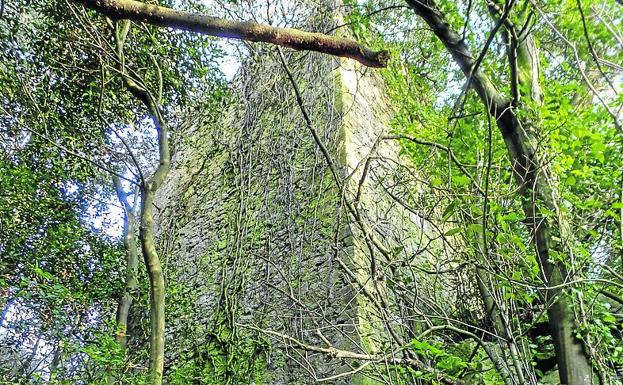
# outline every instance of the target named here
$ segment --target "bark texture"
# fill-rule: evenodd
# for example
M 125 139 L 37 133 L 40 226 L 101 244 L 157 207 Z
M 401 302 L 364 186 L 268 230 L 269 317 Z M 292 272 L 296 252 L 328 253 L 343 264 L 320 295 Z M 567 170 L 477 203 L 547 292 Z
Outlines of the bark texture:
M 165 341 L 164 337 L 165 327 L 165 284 L 162 268 L 155 244 L 154 237 L 153 203 L 154 195 L 158 185 L 149 182 L 148 185 L 142 189 L 142 214 L 140 232 L 142 250 L 147 270 L 150 283 L 150 356 L 149 364 L 150 382 L 151 385 L 162 385 L 164 365 L 164 347 Z
M 140 235 L 141 247 L 150 283 L 150 354 L 149 369 L 151 385 L 161 385 L 163 380 L 165 343 L 165 282 L 161 263 L 156 247 L 154 232 L 154 198 L 157 191 L 165 181 L 169 171 L 171 155 L 169 145 L 168 128 L 163 120 L 156 102 L 150 92 L 135 87 L 130 85 L 132 91 L 139 99 L 144 101 L 158 134 L 159 163 L 153 175 L 141 185 L 141 219 L 139 235 Z
M 74 0 L 78 3 L 104 14 L 113 19 L 125 19 L 144 22 L 155 25 L 185 30 L 218 37 L 269 43 L 298 50 L 304 50 L 315 51 L 356 60 L 369 67 L 385 67 L 389 58 L 388 51 L 374 51 L 361 45 L 353 40 L 319 33 L 314 33 L 288 28 L 278 28 L 253 22 L 238 22 L 209 16 L 190 13 L 131 0 Z

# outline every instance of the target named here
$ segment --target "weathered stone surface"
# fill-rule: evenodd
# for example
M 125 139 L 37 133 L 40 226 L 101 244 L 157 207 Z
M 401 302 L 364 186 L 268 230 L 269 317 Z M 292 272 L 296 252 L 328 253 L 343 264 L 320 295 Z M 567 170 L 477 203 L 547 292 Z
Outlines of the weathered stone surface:
M 168 355 L 193 360 L 202 355 L 208 371 L 218 371 L 218 354 L 237 360 L 255 360 L 245 381 L 272 384 L 314 383 L 316 379 L 338 376 L 330 383 L 351 383 L 359 380 L 339 374 L 352 370 L 353 363 L 338 362 L 320 354 L 292 349 L 292 344 L 272 336 L 271 343 L 277 348 L 266 351 L 262 336 L 253 327 L 289 335 L 308 344 L 326 347 L 325 337 L 335 347 L 371 354 L 386 348 L 389 326 L 408 337 L 408 314 L 416 300 L 406 303 L 386 289 L 387 278 L 398 279 L 406 273 L 391 266 L 406 266 L 415 259 L 435 258 L 430 252 L 417 252 L 426 239 L 426 223 L 396 202 L 417 188 L 405 182 L 406 165 L 395 142 L 382 140 L 388 132 L 392 113 L 380 76 L 351 62 L 308 53 L 288 56 L 289 65 L 300 88 L 312 124 L 339 169 L 341 191 L 333 179 L 327 163 L 304 120 L 292 88 L 274 51 L 265 51 L 260 59 L 250 60 L 234 82 L 233 101 L 218 118 L 206 119 L 199 110 L 179 131 L 181 136 L 170 177 L 159 193 L 158 235 L 166 266 L 169 289 L 168 301 L 184 302 L 193 315 L 169 314 L 168 340 L 177 342 Z M 381 312 L 362 291 L 367 290 L 388 303 L 387 309 Z M 371 246 L 365 231 L 377 238 L 392 255 L 384 255 Z M 178 346 L 180 332 L 193 335 L 188 346 Z M 227 351 L 229 344 L 246 347 L 240 351 Z M 355 215 L 347 209 L 346 200 L 359 212 Z M 228 375 L 243 376 L 242 369 Z

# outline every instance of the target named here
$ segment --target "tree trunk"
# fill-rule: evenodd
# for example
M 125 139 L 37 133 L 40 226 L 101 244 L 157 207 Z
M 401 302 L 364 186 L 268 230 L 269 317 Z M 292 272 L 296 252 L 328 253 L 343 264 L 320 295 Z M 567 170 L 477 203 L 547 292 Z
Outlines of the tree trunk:
M 50 375 L 50 383 L 54 383 L 57 379 L 58 375 L 58 369 L 61 362 L 62 350 L 62 346 L 61 341 L 56 341 L 54 348 L 52 361 L 51 361 L 49 369 Z
M 116 315 L 116 341 L 121 347 L 122 351 L 125 351 L 128 337 L 127 334 L 129 311 L 133 301 L 133 294 L 137 288 L 137 281 L 136 277 L 138 265 L 138 251 L 135 237 L 136 223 L 136 219 L 133 205 L 130 205 L 124 192 L 119 178 L 114 176 L 113 180 L 119 201 L 124 210 L 124 216 L 123 241 L 126 254 L 126 268 L 124 286 L 124 290 L 118 305 Z
M 506 145 L 521 198 L 527 225 L 531 231 L 533 244 L 541 267 L 541 276 L 546 287 L 545 302 L 556 353 L 561 384 L 570 385 L 592 384 L 592 372 L 589 358 L 581 342 L 574 337 L 575 321 L 572 298 L 561 286 L 569 276 L 564 260 L 572 260 L 570 243 L 572 238 L 567 224 L 558 207 L 559 198 L 556 183 L 549 170 L 548 164 L 537 151 L 537 139 L 534 124 L 526 119 L 520 120 L 516 114 L 513 102 L 498 92 L 495 86 L 485 74 L 476 68 L 477 62 L 468 50 L 461 37 L 453 31 L 433 0 L 406 0 L 412 9 L 424 20 L 444 45 L 470 82 L 470 87 L 475 90 L 488 111 L 495 119 Z M 538 68 L 530 67 L 531 74 L 521 74 L 526 79 L 538 78 Z M 515 69 L 519 82 L 519 70 L 525 70 L 535 63 L 530 60 Z M 545 217 L 544 212 L 555 213 L 555 217 Z M 530 47 L 518 48 L 515 54 Z
M 135 237 L 136 225 L 135 207 L 137 201 L 136 194 L 132 206 L 128 200 L 128 196 L 124 191 L 119 177 L 113 176 L 113 182 L 119 202 L 124 210 L 123 242 L 126 256 L 126 268 L 123 293 L 122 294 L 117 307 L 115 328 L 115 338 L 124 356 L 127 344 L 128 336 L 127 334 L 129 313 L 133 300 L 133 296 L 137 289 L 137 279 L 136 277 L 138 265 L 138 250 Z M 111 384 L 114 383 L 114 375 L 111 371 L 107 378 L 107 383 Z
M 151 385 L 161 385 L 163 380 L 164 360 L 164 347 L 165 341 L 164 337 L 165 327 L 165 288 L 164 277 L 159 257 L 156 250 L 154 236 L 153 201 L 156 190 L 156 184 L 150 181 L 142 189 L 142 199 L 140 235 L 141 239 L 141 245 L 150 283 L 150 358 L 149 362 L 150 382 Z
M 164 276 L 154 237 L 154 210 L 153 200 L 158 189 L 164 182 L 169 172 L 171 156 L 169 145 L 169 137 L 168 127 L 163 118 L 156 94 L 138 84 L 148 84 L 144 81 L 137 81 L 128 74 L 125 69 L 125 60 L 123 47 L 132 23 L 128 20 L 124 20 L 116 26 L 115 33 L 116 47 L 121 76 L 124 84 L 133 95 L 145 106 L 157 132 L 158 152 L 159 156 L 158 163 L 152 177 L 145 179 L 139 168 L 141 201 L 139 237 L 143 256 L 146 267 L 150 285 L 150 342 L 149 385 L 161 385 L 163 381 L 164 364 L 165 328 L 165 287 Z M 157 65 L 155 70 L 160 71 Z

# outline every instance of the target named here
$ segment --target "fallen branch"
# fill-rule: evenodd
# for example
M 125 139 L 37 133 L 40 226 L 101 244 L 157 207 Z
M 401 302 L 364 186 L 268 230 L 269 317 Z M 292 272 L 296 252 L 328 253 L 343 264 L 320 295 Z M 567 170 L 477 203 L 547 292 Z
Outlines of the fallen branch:
M 381 68 L 386 66 L 390 54 L 386 51 L 374 51 L 362 46 L 354 40 L 318 33 L 307 32 L 289 28 L 279 28 L 253 22 L 240 22 L 204 15 L 190 13 L 132 0 L 73 0 L 76 2 L 116 20 L 121 19 L 126 19 L 143 22 L 154 25 L 190 31 L 212 36 L 258 42 L 264 42 L 299 50 L 315 51 L 336 56 L 354 59 L 369 67 Z

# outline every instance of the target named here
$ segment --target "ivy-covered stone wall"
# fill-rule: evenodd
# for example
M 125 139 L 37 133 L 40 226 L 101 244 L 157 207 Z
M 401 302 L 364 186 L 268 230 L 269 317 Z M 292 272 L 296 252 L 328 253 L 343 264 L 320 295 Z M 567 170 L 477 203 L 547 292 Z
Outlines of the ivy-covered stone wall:
M 178 131 L 173 167 L 167 182 L 159 191 L 158 237 L 167 277 L 167 302 L 176 302 L 176 313 L 167 313 L 167 336 L 169 361 L 189 363 L 166 369 L 180 378 L 212 378 L 214 384 L 306 384 L 322 378 L 334 378 L 331 383 L 361 383 L 364 377 L 346 375 L 355 364 L 296 347 L 294 340 L 321 347 L 327 346 L 373 354 L 384 349 L 388 327 L 400 329 L 407 324 L 400 306 L 411 306 L 393 298 L 384 275 L 401 273 L 379 267 L 414 254 L 425 240 L 425 222 L 399 204 L 401 197 L 415 192 L 418 187 L 403 184 L 408 169 L 396 143 L 383 139 L 388 134 L 392 112 L 379 75 L 354 63 L 312 53 L 285 53 L 287 64 L 301 92 L 303 108 L 311 120 L 311 131 L 276 51 L 259 47 L 234 80 L 231 98 L 219 116 L 204 116 L 199 109 Z M 389 313 L 379 312 L 365 292 L 387 297 Z M 336 164 L 338 183 L 331 172 L 329 161 Z M 379 242 L 386 254 L 375 249 L 374 242 Z M 331 159 L 327 159 L 320 148 L 325 146 Z

